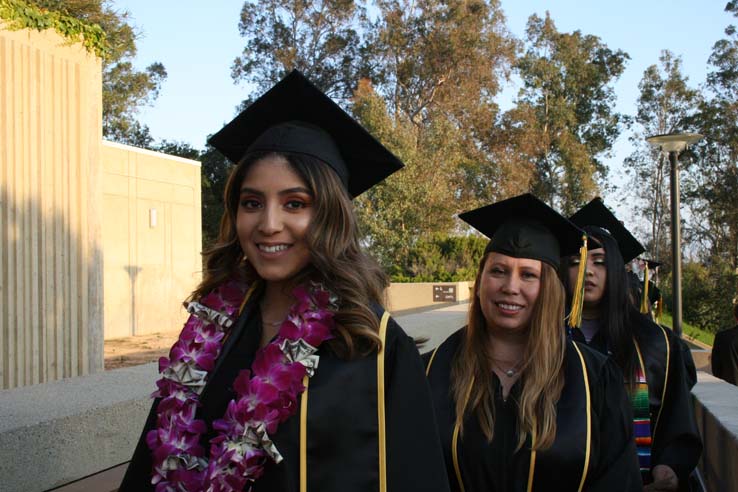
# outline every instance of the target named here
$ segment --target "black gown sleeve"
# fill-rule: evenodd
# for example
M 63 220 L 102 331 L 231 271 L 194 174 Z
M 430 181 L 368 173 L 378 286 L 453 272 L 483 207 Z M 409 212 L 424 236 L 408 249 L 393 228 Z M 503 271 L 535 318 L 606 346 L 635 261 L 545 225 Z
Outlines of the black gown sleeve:
M 599 447 L 597 461 L 592 467 L 584 490 L 591 492 L 623 492 L 627 491 L 638 492 L 642 490 L 641 478 L 633 434 L 633 420 L 630 400 L 626 392 L 621 371 L 612 360 L 608 359 L 601 369 L 598 380 L 593 386 L 593 405 L 597 418 Z
M 678 476 L 681 490 L 687 485 L 689 475 L 698 463 L 702 450 L 702 442 L 697 427 L 694 413 L 692 396 L 688 387 L 688 380 L 680 344 L 671 332 L 667 331 L 670 347 L 670 356 L 674 359 L 670 361 L 667 376 L 665 395 L 656 415 L 652 453 L 652 467 L 661 464 L 670 466 Z
M 688 390 L 691 390 L 695 385 L 697 381 L 696 367 L 689 346 L 685 340 L 675 337 L 681 348 L 683 362 L 685 367 L 685 376 Z
M 416 491 L 448 492 L 449 489 L 442 450 L 432 405 L 430 391 L 425 374 L 425 368 L 414 342 L 394 321 L 390 320 L 387 333 L 385 353 L 385 392 L 387 460 L 387 480 L 389 492 Z
M 725 379 L 723 375 L 724 373 L 722 362 L 723 364 L 724 355 L 721 353 L 724 347 L 724 342 L 720 341 L 723 335 L 723 332 L 719 332 L 715 335 L 711 355 L 711 370 L 713 375 L 719 378 Z
M 738 385 L 738 326 L 717 333 L 714 340 L 711 359 L 712 361 L 712 371 L 713 375 L 725 381 L 734 385 Z

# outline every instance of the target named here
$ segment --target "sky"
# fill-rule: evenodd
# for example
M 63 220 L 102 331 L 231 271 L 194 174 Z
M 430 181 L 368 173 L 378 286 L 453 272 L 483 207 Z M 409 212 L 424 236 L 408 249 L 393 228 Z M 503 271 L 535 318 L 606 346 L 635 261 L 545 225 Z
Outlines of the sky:
M 142 69 L 154 61 L 163 62 L 168 74 L 158 99 L 139 113 L 139 120 L 149 126 L 154 139 L 185 142 L 197 148 L 203 148 L 208 134 L 216 132 L 235 115 L 235 107 L 250 94 L 251 87 L 233 82 L 230 73 L 232 63 L 245 45 L 238 32 L 238 22 L 243 0 L 113 0 L 114 9 L 129 11 L 131 22 L 139 33 L 138 52 L 133 64 Z M 682 58 L 684 72 L 694 88 L 704 83 L 708 67 L 707 63 L 713 44 L 723 37 L 723 30 L 729 24 L 738 22 L 723 10 L 727 0 L 622 0 L 618 2 L 599 0 L 502 0 L 502 8 L 506 16 L 508 29 L 518 38 L 523 38 L 527 18 L 534 13 L 543 16 L 548 10 L 559 31 L 566 32 L 577 31 L 598 36 L 610 49 L 626 51 L 631 58 L 624 72 L 614 86 L 617 97 L 616 111 L 631 115 L 635 114 L 638 95 L 638 84 L 646 67 L 657 63 L 660 51 L 666 48 Z M 610 170 L 610 179 L 620 188 L 610 197 L 605 193 L 605 202 L 617 209 L 627 187 L 621 163 L 633 151 L 625 133 L 615 143 L 612 157 L 606 160 Z M 518 88 L 510 83 L 498 102 L 504 109 L 509 106 Z

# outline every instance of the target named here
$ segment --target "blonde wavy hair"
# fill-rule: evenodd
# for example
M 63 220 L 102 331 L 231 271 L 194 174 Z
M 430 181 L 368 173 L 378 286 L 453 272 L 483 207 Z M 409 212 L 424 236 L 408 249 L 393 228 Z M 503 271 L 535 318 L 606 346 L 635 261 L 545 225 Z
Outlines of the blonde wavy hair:
M 529 435 L 535 436 L 532 450 L 546 450 L 553 444 L 556 433 L 556 405 L 564 385 L 563 365 L 566 337 L 562 323 L 565 307 L 565 292 L 554 268 L 543 262 L 539 294 L 533 309 L 521 371 L 522 390 L 518 402 L 518 426 L 520 430 L 516 449 L 521 449 Z M 462 343 L 452 365 L 451 386 L 455 402 L 456 422 L 463 434 L 463 422 L 466 415 L 475 414 L 488 441 L 492 441 L 494 434 L 494 401 L 492 375 L 493 364 L 489 355 L 491 342 L 478 294 L 480 281 L 490 251 L 481 259 L 474 287 L 474 294 L 469 310 L 467 326 Z
M 259 277 L 244 256 L 236 231 L 236 218 L 239 206 L 240 188 L 249 166 L 263 158 L 274 155 L 284 157 L 293 169 L 305 182 L 313 197 L 314 214 L 307 231 L 306 240 L 311 256 L 310 264 L 293 279 L 295 285 L 309 281 L 320 282 L 339 298 L 339 307 L 335 316 L 337 337 L 325 343 L 338 355 L 345 358 L 368 354 L 381 348 L 378 333 L 379 321 L 371 308 L 372 304 L 384 306 L 384 290 L 389 284 L 387 276 L 375 261 L 363 252 L 360 246 L 360 234 L 351 199 L 336 173 L 321 161 L 307 155 L 275 153 L 254 153 L 245 156 L 233 170 L 226 185 L 224 194 L 225 210 L 221 219 L 219 236 L 214 246 L 203 253 L 205 268 L 202 281 L 190 296 L 190 300 L 200 298 L 228 279 L 239 278 L 248 282 L 258 281 Z

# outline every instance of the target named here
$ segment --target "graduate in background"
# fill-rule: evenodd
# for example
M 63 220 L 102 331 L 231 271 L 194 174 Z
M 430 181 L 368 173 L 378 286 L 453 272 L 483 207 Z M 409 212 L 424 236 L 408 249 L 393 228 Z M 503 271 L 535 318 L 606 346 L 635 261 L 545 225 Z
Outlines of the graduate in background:
M 711 358 L 711 365 L 713 375 L 726 381 L 734 385 L 738 385 L 738 303 L 733 303 L 733 315 L 737 324 L 735 327 L 723 330 L 717 333 L 714 340 Z
M 630 263 L 640 262 L 644 265 L 643 272 L 643 280 L 639 280 L 638 285 L 638 289 L 634 294 L 634 298 L 640 307 L 640 312 L 656 323 L 667 329 L 670 329 L 661 323 L 661 317 L 663 312 L 664 300 L 659 288 L 652 279 L 661 263 L 650 259 L 645 259 L 641 260 L 635 260 Z M 685 366 L 685 373 L 688 389 L 691 390 L 697 382 L 696 368 L 689 344 L 683 338 L 676 338 L 680 345 Z
M 388 278 L 362 250 L 351 199 L 402 167 L 402 163 L 297 71 L 292 72 L 209 140 L 212 145 L 236 163 L 225 190 L 225 211 L 217 244 L 204 254 L 207 264 L 202 281 L 192 295 L 187 309 L 192 314 L 168 358 L 161 359 L 157 396 L 120 491 L 247 491 L 252 492 L 449 490 L 422 362 L 414 343 L 380 306 Z
M 601 248 L 591 250 L 588 258 L 583 295 L 584 303 L 582 324 L 570 330 L 572 338 L 611 356 L 623 371 L 633 407 L 635 435 L 645 490 L 688 490 L 688 476 L 699 460 L 702 447 L 695 420 L 680 343 L 676 336 L 640 313 L 630 298 L 624 264 L 643 252 L 643 248 L 598 197 L 569 218 L 601 244 Z M 581 264 L 578 257 L 574 255 L 563 258 L 562 279 L 565 283 L 570 301 L 576 293 L 575 281 Z
M 641 491 L 641 482 L 632 434 L 631 412 L 620 371 L 607 357 L 568 339 L 562 325 L 566 295 L 556 272 L 561 255 L 573 254 L 581 248 L 583 232 L 531 194 L 525 194 L 459 215 L 462 219 L 492 239 L 481 257 L 468 317 L 468 325 L 454 333 L 434 351 L 424 356 L 451 487 L 453 491 L 480 492 L 576 491 Z

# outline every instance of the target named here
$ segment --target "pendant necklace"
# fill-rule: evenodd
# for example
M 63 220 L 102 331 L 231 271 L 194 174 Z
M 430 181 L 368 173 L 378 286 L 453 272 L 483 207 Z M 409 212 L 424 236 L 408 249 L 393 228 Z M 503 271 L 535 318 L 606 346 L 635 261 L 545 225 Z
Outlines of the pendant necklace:
M 495 366 L 503 373 L 509 378 L 511 378 L 515 376 L 518 372 L 518 367 L 520 363 L 521 362 L 519 362 L 512 367 L 508 369 L 503 369 L 495 359 L 492 359 Z

